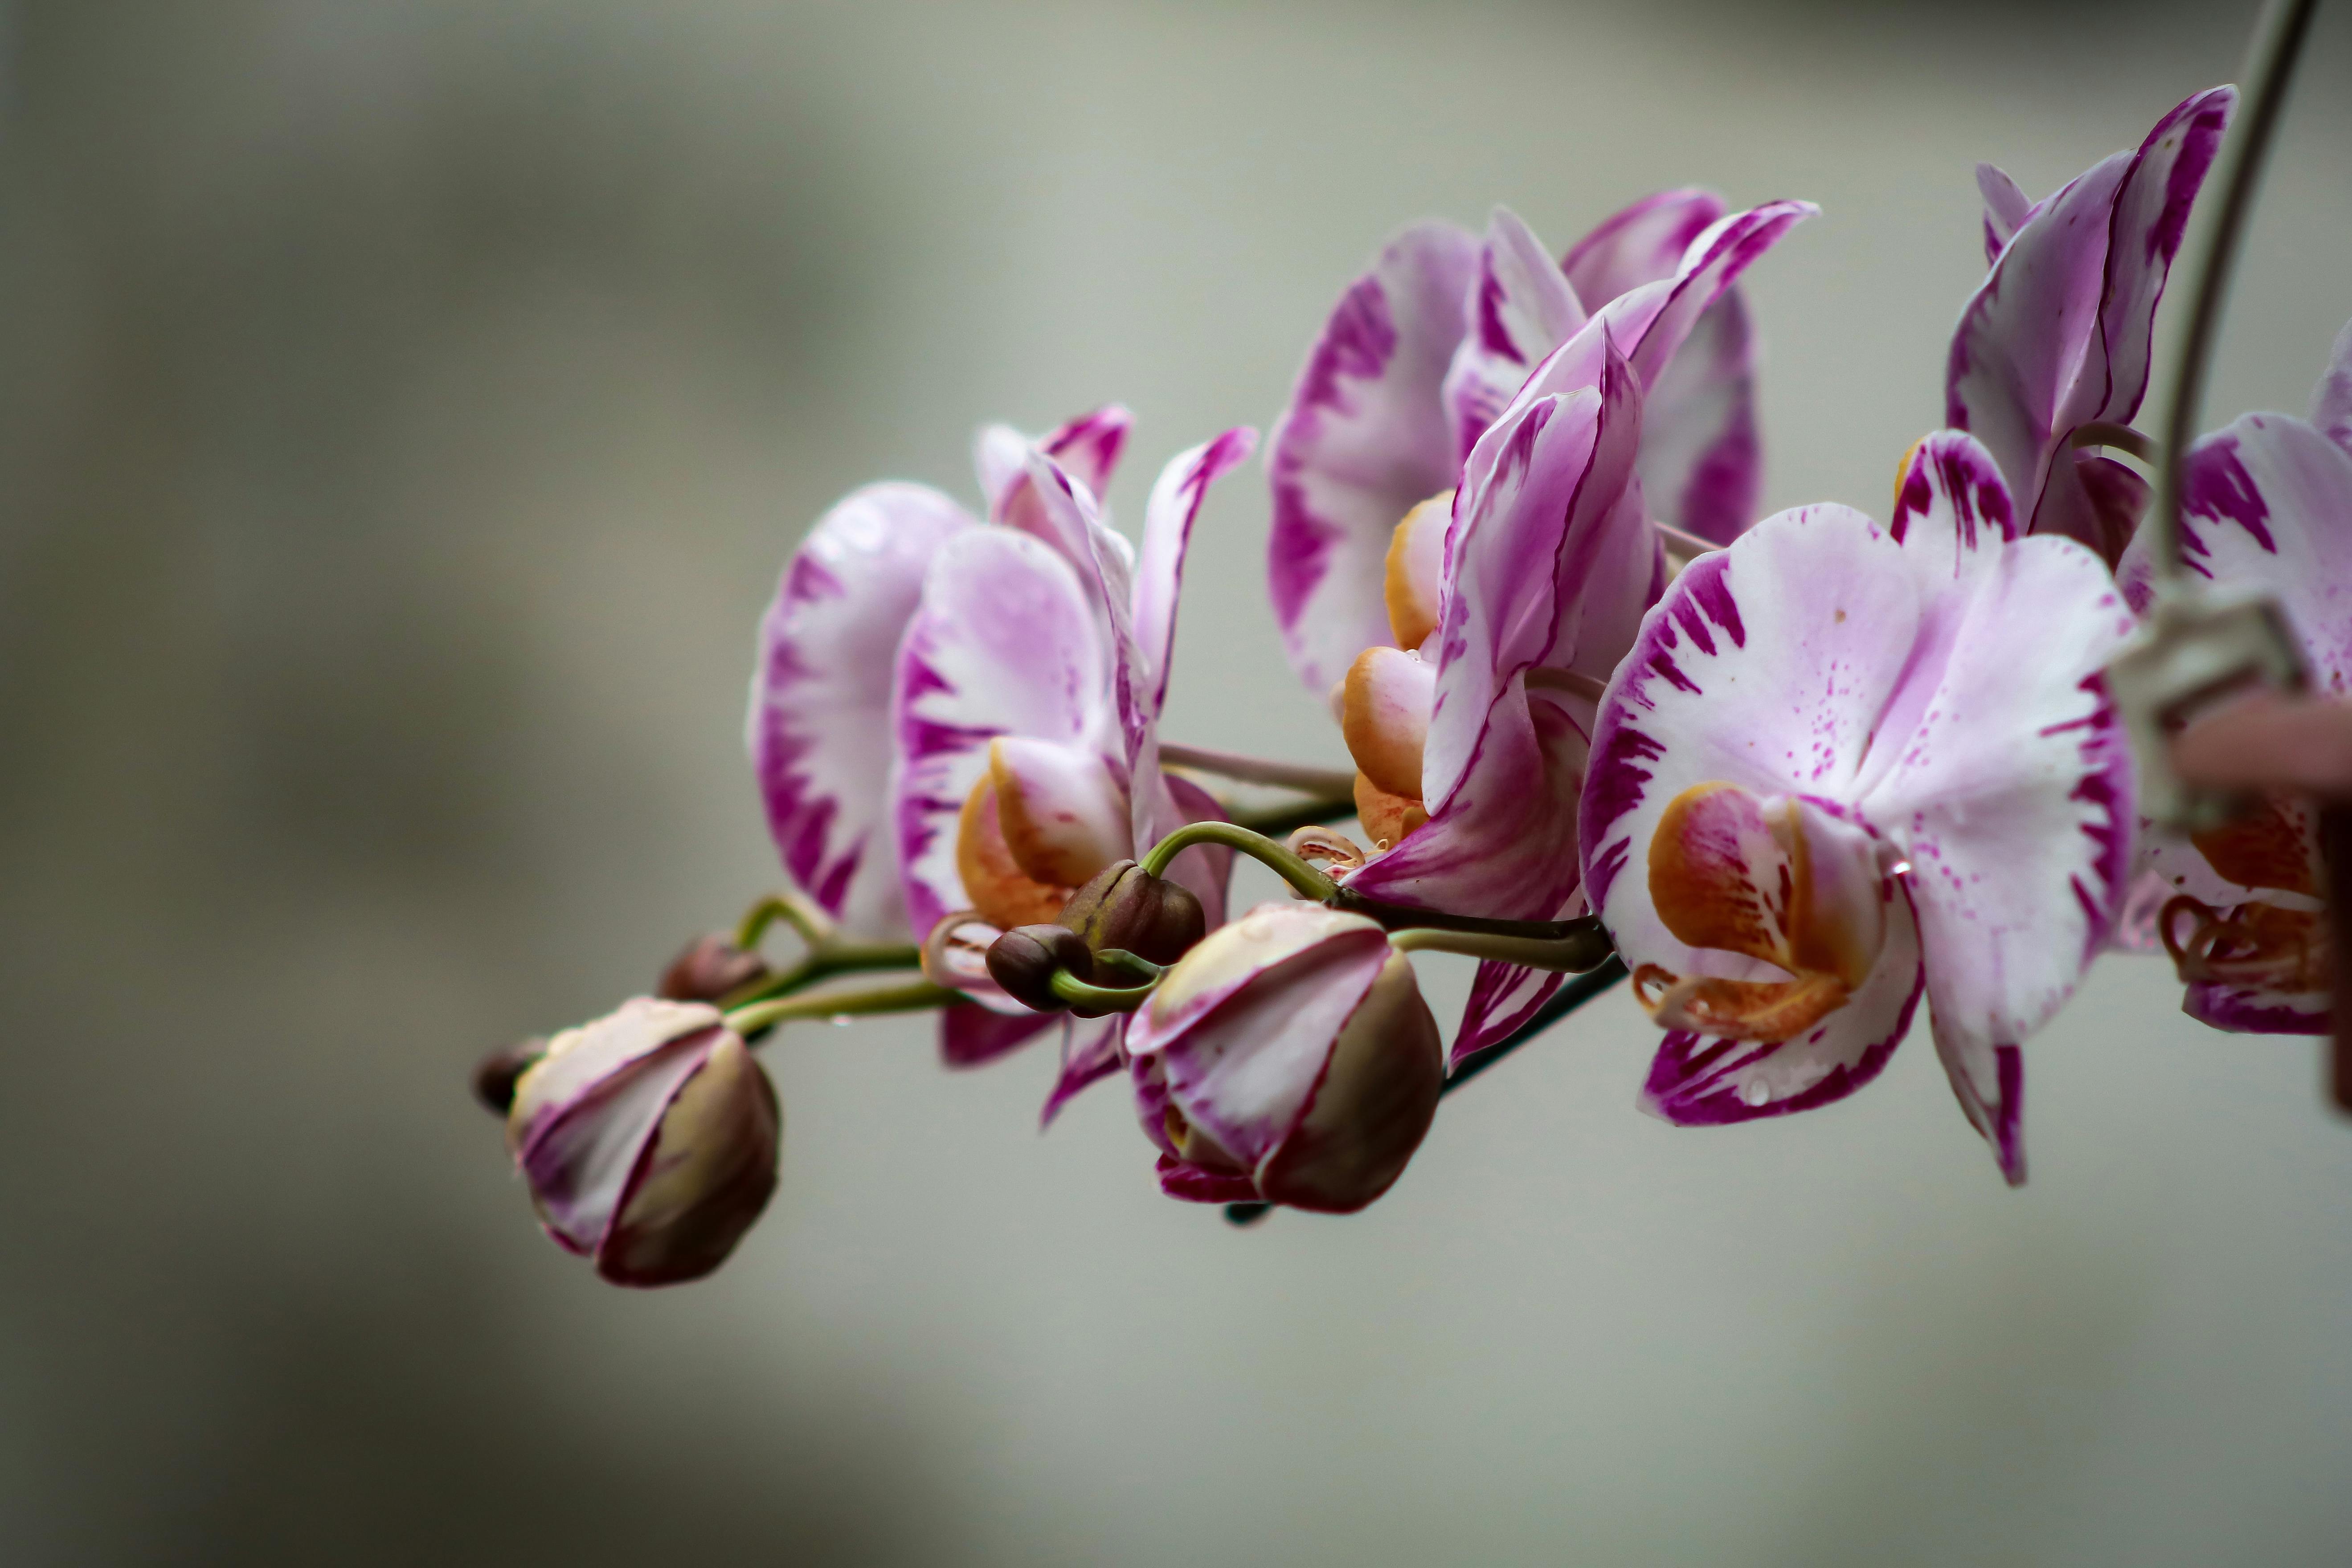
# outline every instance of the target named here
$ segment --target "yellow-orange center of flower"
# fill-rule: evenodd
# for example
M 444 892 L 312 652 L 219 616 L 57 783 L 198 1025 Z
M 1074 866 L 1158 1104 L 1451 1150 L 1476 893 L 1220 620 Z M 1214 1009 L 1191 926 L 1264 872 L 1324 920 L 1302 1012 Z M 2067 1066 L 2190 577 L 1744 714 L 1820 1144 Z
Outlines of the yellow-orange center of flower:
M 1642 964 L 1633 976 L 1635 996 L 1660 1025 L 1735 1040 L 1774 1043 L 1802 1034 L 1848 1001 L 1869 976 L 1884 941 L 1885 912 L 1874 862 L 1864 840 L 1838 840 L 1833 823 L 1822 827 L 1836 841 L 1816 843 L 1798 801 L 1786 798 L 1760 799 L 1736 785 L 1714 781 L 1689 788 L 1668 804 L 1649 846 L 1648 869 L 1652 904 L 1666 930 L 1689 947 L 1735 954 L 1773 967 L 1788 978 L 1731 978 L 1702 975 L 1683 977 L 1658 964 Z

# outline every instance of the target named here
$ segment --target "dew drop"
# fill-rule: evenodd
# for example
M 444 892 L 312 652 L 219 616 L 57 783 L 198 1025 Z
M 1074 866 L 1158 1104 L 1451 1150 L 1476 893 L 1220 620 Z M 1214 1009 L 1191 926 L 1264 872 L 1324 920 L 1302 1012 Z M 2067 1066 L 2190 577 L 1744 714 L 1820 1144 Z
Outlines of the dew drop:
M 1760 1078 L 1748 1082 L 1742 1089 L 1741 1097 L 1749 1107 L 1760 1107 L 1771 1097 L 1769 1086 Z
M 835 1028 L 846 1028 L 853 1022 L 852 1018 L 845 1014 L 836 1014 L 831 1016 L 828 1021 Z

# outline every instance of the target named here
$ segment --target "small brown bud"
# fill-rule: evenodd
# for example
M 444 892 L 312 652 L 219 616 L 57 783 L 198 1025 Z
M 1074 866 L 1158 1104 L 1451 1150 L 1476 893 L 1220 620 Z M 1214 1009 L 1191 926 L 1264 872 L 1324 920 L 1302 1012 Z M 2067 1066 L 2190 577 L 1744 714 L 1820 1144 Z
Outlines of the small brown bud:
M 1064 908 L 1059 924 L 1080 936 L 1090 953 L 1107 948 L 1122 949 L 1160 966 L 1173 964 L 1202 938 L 1206 931 L 1205 915 L 1196 896 L 1179 883 L 1148 873 L 1131 861 L 1119 861 L 1108 867 L 1073 894 Z M 1095 975 L 1096 983 L 1128 984 L 1126 979 Z
M 1003 933 L 988 949 L 985 962 L 991 977 L 1010 995 L 1039 1013 L 1066 1011 L 1066 1004 L 1054 994 L 1050 985 L 1056 970 L 1066 970 L 1082 979 L 1090 976 L 1093 957 L 1080 936 L 1059 925 L 1029 925 Z
M 656 995 L 670 1000 L 716 1002 L 770 973 L 760 955 L 736 948 L 729 933 L 711 933 L 691 941 L 663 973 Z
M 544 1055 L 549 1044 L 544 1038 L 533 1038 L 490 1052 L 478 1062 L 470 1079 L 475 1095 L 485 1107 L 502 1117 L 510 1110 L 519 1077 Z

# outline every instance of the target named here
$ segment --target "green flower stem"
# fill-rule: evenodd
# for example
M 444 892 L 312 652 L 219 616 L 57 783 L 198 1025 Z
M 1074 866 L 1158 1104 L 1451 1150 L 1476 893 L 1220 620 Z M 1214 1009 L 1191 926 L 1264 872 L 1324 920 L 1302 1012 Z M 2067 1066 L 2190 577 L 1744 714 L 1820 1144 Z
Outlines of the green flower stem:
M 780 920 L 790 925 L 812 950 L 834 942 L 837 931 L 834 921 L 820 909 L 798 894 L 785 894 L 764 898 L 746 912 L 736 929 L 734 946 L 743 953 L 754 950 L 770 926 Z
M 1608 936 L 1596 920 L 1570 923 L 1580 927 L 1568 936 L 1556 938 L 1542 938 L 1417 927 L 1393 932 L 1391 945 L 1402 951 L 1429 950 L 1458 954 L 1559 973 L 1581 974 L 1598 967 L 1612 956 L 1613 949 Z
M 1276 871 L 1301 896 L 1328 904 L 1341 891 L 1334 880 L 1281 844 L 1238 824 L 1221 821 L 1198 821 L 1180 827 L 1160 841 L 1140 862 L 1141 870 L 1152 876 L 1162 876 L 1178 852 L 1200 843 L 1222 844 L 1249 855 Z
M 919 949 L 908 945 L 855 944 L 834 941 L 820 945 L 790 968 L 752 983 L 724 999 L 723 1007 L 734 1008 L 793 994 L 816 983 L 847 974 L 898 969 L 919 969 L 921 956 Z
M 2195 432 L 2206 375 L 2241 236 L 2251 216 L 2258 180 L 2317 0 L 2272 0 L 2263 17 L 2243 79 L 2251 83 L 2224 148 L 2223 203 L 2199 260 L 2187 325 L 2179 336 L 2179 352 L 2172 380 L 2156 502 L 2145 524 L 2155 580 L 2159 591 L 2173 587 L 2186 576 L 2179 552 L 2180 468 Z
M 1626 977 L 1628 971 L 1622 959 L 1612 956 L 1597 968 L 1568 981 L 1528 1021 L 1504 1040 L 1469 1058 L 1454 1070 L 1440 1092 L 1448 1096 L 1586 1003 Z M 1270 1212 L 1272 1205 L 1244 1202 L 1226 1205 L 1223 1211 L 1226 1221 L 1239 1228 L 1255 1224 Z
M 782 998 L 758 1002 L 727 1012 L 724 1021 L 748 1040 L 788 1021 L 933 1009 L 964 1001 L 962 994 L 923 979 L 868 989 Z
M 1156 988 L 1157 981 L 1130 988 L 1108 988 L 1097 986 L 1079 979 L 1066 970 L 1056 970 L 1051 982 L 1053 993 L 1066 1003 L 1103 1012 L 1115 1011 L 1130 1012 L 1149 1002 Z

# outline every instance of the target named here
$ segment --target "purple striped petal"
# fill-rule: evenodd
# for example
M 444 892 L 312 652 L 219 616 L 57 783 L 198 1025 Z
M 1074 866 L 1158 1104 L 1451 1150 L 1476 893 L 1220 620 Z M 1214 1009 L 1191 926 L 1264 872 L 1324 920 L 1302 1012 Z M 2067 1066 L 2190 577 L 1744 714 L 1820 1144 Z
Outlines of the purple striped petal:
M 1780 1115 L 1822 1106 L 1845 1097 L 1874 1079 L 1908 1031 L 1925 983 L 1918 940 L 1907 898 L 1892 898 L 1881 956 L 1855 997 L 1812 1029 L 1790 1040 L 1771 1044 L 1722 1039 L 1678 1030 L 1665 1032 L 1639 1100 L 1643 1110 L 1676 1125 L 1721 1125 Z
M 1468 329 L 1456 348 L 1441 392 L 1459 455 L 1465 455 L 1513 397 L 1534 366 L 1583 326 L 1588 314 L 1574 287 L 1527 225 L 1507 208 L 1496 208 L 1479 254 Z
M 938 1040 L 941 1061 L 951 1069 L 965 1069 L 985 1065 L 1005 1056 L 1055 1024 L 1067 1025 L 1067 1017 L 1026 1011 L 1003 1013 L 976 1001 L 951 1005 L 940 1012 Z
M 974 462 L 990 520 L 1057 542 L 1036 510 L 1035 497 L 1030 494 L 1027 466 L 1031 452 L 1041 451 L 1093 496 L 1100 498 L 1112 478 L 1132 423 L 1132 415 L 1121 405 L 1110 404 L 1072 420 L 1043 436 L 1032 438 L 1006 424 L 984 426 L 974 440 Z
M 2015 497 L 2032 498 L 2032 531 L 2062 533 L 2095 546 L 2114 543 L 2108 514 L 2081 485 L 2073 465 L 2060 463 L 2067 436 L 2084 422 L 2131 419 L 2145 394 L 2154 312 L 2194 199 L 2235 101 L 2234 89 L 2222 88 L 2192 96 L 2160 120 L 2137 152 L 2114 154 L 2029 212 L 1962 312 L 1948 362 L 1948 420 L 1979 437 L 1997 460 Z
M 1211 483 L 1248 458 L 1256 447 L 1256 432 L 1247 427 L 1236 427 L 1176 456 L 1162 470 L 1148 500 L 1134 585 L 1133 624 L 1147 690 L 1149 710 L 1155 719 L 1163 706 L 1170 676 L 1182 569 L 1192 529 Z
M 2352 454 L 2352 323 L 2347 323 L 2336 339 L 2327 369 L 2314 391 L 2310 411 L 2310 423 L 2340 448 Z
M 2033 212 L 2033 205 L 2007 173 L 1987 162 L 1977 165 L 1977 182 L 1984 204 L 1983 234 L 1988 267 L 1997 261 L 2005 246 Z
M 2352 455 L 2304 422 L 2281 414 L 2250 413 L 2192 444 L 2184 461 L 2180 551 L 2188 570 L 2220 585 L 2258 587 L 2278 598 L 2301 643 L 2316 685 L 2338 692 L 2352 685 Z M 2146 602 L 2150 569 L 2145 547 L 2136 541 L 2119 567 L 2119 580 L 2137 602 Z
M 1096 1023 L 1065 1029 L 1061 1061 L 1056 1079 L 1041 1111 L 1040 1128 L 1049 1126 L 1068 1101 L 1087 1087 L 1118 1072 L 1125 1064 L 1123 1040 L 1128 1019 L 1123 1014 Z
M 1761 485 L 1761 453 L 1755 415 L 1754 336 L 1744 298 L 1735 286 L 1702 312 L 1677 352 L 1665 363 L 1645 398 L 1639 474 L 1653 516 L 1699 538 L 1727 544 L 1754 520 Z
M 1637 287 L 1675 276 L 1691 244 L 1726 214 L 1725 203 L 1711 192 L 1686 188 L 1659 193 L 1636 203 L 1604 220 L 1570 249 L 1560 266 L 1586 307 L 1594 310 Z
M 1448 592 L 1434 706 L 1423 756 L 1423 792 L 1431 821 L 1347 880 L 1369 894 L 1430 908 L 1473 908 L 1506 918 L 1549 918 L 1562 912 L 1579 885 L 1574 818 L 1592 714 L 1590 698 L 1542 683 L 1541 672 L 1576 671 L 1597 682 L 1622 657 L 1661 580 L 1662 563 L 1631 472 L 1640 434 L 1639 388 L 1628 364 L 1612 353 L 1601 390 L 1549 399 L 1519 410 L 1484 436 L 1471 471 L 1485 477 L 1464 487 L 1449 546 Z
M 1477 240 L 1452 225 L 1426 224 L 1405 231 L 1343 296 L 1312 350 L 1270 444 L 1269 472 L 1274 510 L 1268 553 L 1269 590 L 1293 667 L 1318 696 L 1339 681 L 1363 648 L 1390 641 L 1382 589 L 1385 557 L 1395 527 L 1412 506 L 1454 486 L 1457 468 L 1455 441 L 1444 413 L 1441 387 L 1467 324 L 1467 299 L 1477 262 Z
M 945 544 L 976 522 L 948 497 L 922 486 L 883 483 L 857 490 L 826 513 L 794 553 L 762 622 L 747 724 L 747 741 L 772 835 L 792 881 L 856 936 L 878 940 L 908 937 L 887 803 L 893 747 L 887 716 L 898 643 L 920 598 L 924 572 Z
M 963 804 L 985 770 L 990 742 L 1007 735 L 1090 746 L 1109 760 L 1121 750 L 1116 716 L 1110 709 L 1111 660 L 1094 594 L 1058 551 L 1019 531 L 993 528 L 967 530 L 941 549 L 899 653 L 892 718 L 901 758 L 891 795 L 908 909 L 915 931 L 927 934 L 942 915 L 970 905 L 955 864 L 958 821 Z
M 1925 953 L 1938 1047 L 1965 1105 L 2014 1180 L 2022 1174 L 2005 1058 L 2065 1002 L 2106 940 L 2128 888 L 2135 821 L 2129 750 L 2099 672 L 2136 623 L 2100 560 L 2071 541 L 2039 538 L 2004 543 L 2008 501 L 1988 454 L 1955 432 L 1925 442 L 1906 480 L 1902 551 L 1927 583 L 1953 582 L 1961 591 L 1923 597 L 1923 621 L 1901 685 L 1887 699 L 1854 804 L 1906 857 Z M 1914 509 L 1923 474 L 1931 495 Z

